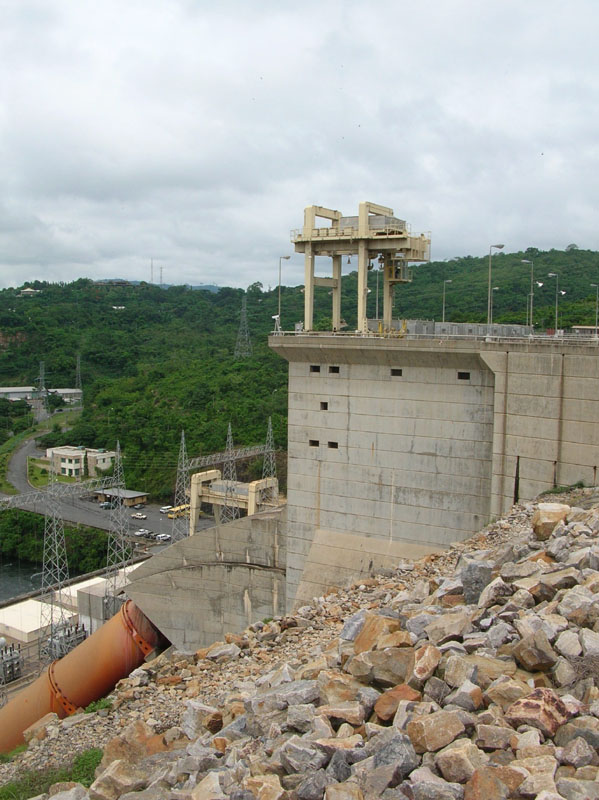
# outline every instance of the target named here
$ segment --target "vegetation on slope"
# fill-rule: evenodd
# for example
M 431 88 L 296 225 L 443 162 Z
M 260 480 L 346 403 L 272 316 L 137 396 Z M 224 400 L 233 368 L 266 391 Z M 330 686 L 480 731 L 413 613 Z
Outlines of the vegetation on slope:
M 175 286 L 164 289 L 154 285 L 121 286 L 99 285 L 83 278 L 70 284 L 31 284 L 42 291 L 34 297 L 21 298 L 15 289 L 0 290 L 0 370 L 7 384 L 33 384 L 41 361 L 45 361 L 47 387 L 74 386 L 76 353 L 81 355 L 85 410 L 70 432 L 54 432 L 44 440 L 44 445 L 69 443 L 113 449 L 119 439 L 123 452 L 127 485 L 170 499 L 174 484 L 181 430 L 185 429 L 189 455 L 196 456 L 223 449 L 229 420 L 238 446 L 264 442 L 268 416 L 272 416 L 277 448 L 286 448 L 286 363 L 268 350 L 267 339 L 277 307 L 277 290 L 265 291 L 258 282 L 247 289 L 248 319 L 254 354 L 248 359 L 235 360 L 234 355 L 243 291 L 224 287 L 217 292 Z M 571 246 L 565 251 L 499 252 L 493 256 L 494 321 L 525 323 L 531 268 L 521 260 L 534 260 L 535 278 L 545 285 L 535 288 L 534 312 L 537 329 L 554 327 L 555 279 L 546 277 L 550 271 L 560 275 L 560 326 L 595 323 L 595 290 L 590 284 L 599 282 L 598 254 Z M 443 280 L 452 280 L 446 287 L 446 319 L 456 321 L 486 321 L 489 257 L 464 256 L 453 260 L 414 266 L 414 283 L 397 287 L 394 318 L 441 319 Z M 282 327 L 289 329 L 302 318 L 304 297 L 300 287 L 282 287 Z M 349 331 L 356 326 L 356 273 L 343 278 L 342 312 Z M 317 288 L 315 298 L 315 328 L 330 329 L 331 301 L 326 288 Z M 377 269 L 369 272 L 368 314 L 375 317 Z M 4 423 L 5 430 L 18 430 L 18 418 Z M 379 276 L 379 309 L 382 314 L 382 281 Z M 258 461 L 248 474 L 260 474 Z

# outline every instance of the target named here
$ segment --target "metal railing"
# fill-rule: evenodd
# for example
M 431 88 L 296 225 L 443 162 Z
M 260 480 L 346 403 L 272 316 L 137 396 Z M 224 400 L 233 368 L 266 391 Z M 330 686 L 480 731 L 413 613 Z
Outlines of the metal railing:
M 345 226 L 341 227 L 325 226 L 327 227 L 312 228 L 309 233 L 305 233 L 303 228 L 296 229 L 292 229 L 290 233 L 291 241 L 306 240 L 322 238 L 337 238 L 354 239 L 361 238 L 359 235 L 359 228 L 354 226 Z M 390 224 L 384 226 L 368 227 L 368 238 L 375 236 L 398 236 L 402 237 L 411 236 L 411 230 L 409 225 L 406 223 L 402 226 Z
M 348 331 L 311 331 L 299 330 L 287 331 L 283 330 L 271 331 L 270 335 L 274 337 L 282 336 L 293 337 L 338 337 L 362 339 L 394 339 L 432 341 L 443 343 L 449 341 L 516 342 L 554 345 L 562 343 L 599 346 L 599 336 L 592 336 L 588 337 L 575 334 L 556 336 L 552 334 L 538 333 L 523 336 L 499 334 L 462 334 L 440 333 L 411 333 L 396 329 L 381 332 L 369 330 L 365 331 L 354 330 Z

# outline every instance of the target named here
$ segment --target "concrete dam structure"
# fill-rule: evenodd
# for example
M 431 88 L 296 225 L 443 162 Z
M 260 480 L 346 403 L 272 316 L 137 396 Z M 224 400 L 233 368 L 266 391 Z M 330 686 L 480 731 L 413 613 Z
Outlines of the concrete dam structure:
M 269 338 L 270 347 L 289 362 L 288 487 L 287 507 L 199 534 L 173 546 L 136 572 L 129 594 L 166 636 L 182 647 L 209 644 L 225 632 L 296 607 L 334 586 L 369 574 L 372 570 L 446 548 L 451 542 L 466 539 L 519 500 L 526 501 L 559 484 L 596 484 L 599 452 L 599 340 L 535 336 L 531 327 L 520 326 L 394 321 L 392 296 L 412 277 L 408 262 L 428 261 L 430 238 L 414 233 L 389 207 L 363 202 L 354 216 L 319 206 L 305 208 L 303 227 L 292 232 L 292 241 L 305 260 L 304 323 L 286 334 L 278 317 L 276 334 Z M 342 262 L 346 256 L 358 256 L 357 331 L 344 334 L 341 312 Z M 366 318 L 367 272 L 378 262 L 383 281 L 383 316 L 375 321 Z M 332 330 L 322 334 L 313 331 L 315 285 L 330 289 Z M 331 276 L 317 277 L 316 261 L 323 258 L 331 262 Z M 176 597 L 177 614 L 165 610 L 165 600 Z

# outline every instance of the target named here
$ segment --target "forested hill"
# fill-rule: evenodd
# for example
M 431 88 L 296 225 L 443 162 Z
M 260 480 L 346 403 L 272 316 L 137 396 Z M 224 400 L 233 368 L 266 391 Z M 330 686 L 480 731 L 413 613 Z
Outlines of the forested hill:
M 253 350 L 251 358 L 234 359 L 243 291 L 224 287 L 217 292 L 174 286 L 165 288 L 143 283 L 134 286 L 97 284 L 84 278 L 69 284 L 30 283 L 41 292 L 32 297 L 21 297 L 19 289 L 0 290 L 0 383 L 4 385 L 35 384 L 40 360 L 45 362 L 47 388 L 74 386 L 76 357 L 80 353 L 85 406 L 81 420 L 71 432 L 54 436 L 55 442 L 112 448 L 118 439 L 124 452 L 127 485 L 168 497 L 173 487 L 181 430 L 185 429 L 189 455 L 195 456 L 223 449 L 230 420 L 237 445 L 254 444 L 264 441 L 268 416 L 272 416 L 277 447 L 286 448 L 286 363 L 269 351 L 266 341 L 277 309 L 277 288 L 266 292 L 258 282 L 247 289 L 248 320 Z M 535 322 L 538 328 L 554 326 L 555 279 L 546 277 L 550 271 L 560 275 L 560 325 L 594 324 L 596 291 L 590 284 L 599 282 L 599 254 L 571 247 L 564 251 L 500 253 L 493 256 L 494 321 L 524 322 L 531 267 L 521 259 L 533 260 L 535 279 L 545 284 L 535 288 Z M 414 283 L 397 288 L 394 317 L 441 319 L 443 280 L 451 280 L 446 285 L 446 320 L 486 321 L 489 257 L 466 257 L 414 267 Z M 302 287 L 282 287 L 282 320 L 285 330 L 304 318 Z M 342 312 L 350 330 L 356 325 L 356 274 L 351 273 L 343 278 Z M 331 300 L 326 289 L 316 290 L 315 328 L 329 329 Z M 369 316 L 375 317 L 377 272 L 369 272 Z M 378 304 L 382 310 L 382 280 Z M 11 426 L 8 416 L 0 425 Z

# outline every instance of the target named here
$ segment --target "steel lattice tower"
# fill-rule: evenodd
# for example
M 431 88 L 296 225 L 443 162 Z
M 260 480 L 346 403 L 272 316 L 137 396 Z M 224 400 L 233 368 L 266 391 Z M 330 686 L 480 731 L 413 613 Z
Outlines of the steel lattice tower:
M 114 469 L 114 485 L 117 495 L 113 500 L 110 515 L 110 526 L 108 538 L 107 563 L 104 602 L 105 619 L 109 619 L 118 611 L 122 604 L 119 595 L 121 591 L 120 582 L 120 572 L 128 565 L 132 553 L 127 538 L 129 528 L 126 508 L 123 495 L 125 484 L 120 447 L 120 443 L 117 441 Z
M 273 433 L 272 428 L 272 418 L 268 417 L 268 423 L 267 434 L 263 464 L 263 478 L 276 478 L 276 464 Z M 278 507 L 278 485 L 269 488 L 263 495 L 263 500 L 267 503 Z
M 39 652 L 40 660 L 43 664 L 63 654 L 61 644 L 68 626 L 68 621 L 62 601 L 61 594 L 69 578 L 68 566 L 63 523 L 56 491 L 56 479 L 53 463 L 51 460 L 50 473 L 50 480 L 46 494 L 46 511 L 44 527 L 44 540 L 42 573 L 40 629 Z
M 184 430 L 182 432 L 178 461 L 177 476 L 174 502 L 174 506 L 177 507 L 190 503 L 189 471 L 189 460 L 187 455 Z M 173 518 L 172 533 L 172 541 L 176 541 L 185 538 L 189 535 L 190 525 L 189 515 Z
M 240 323 L 235 350 L 234 355 L 236 359 L 245 358 L 252 355 L 252 346 L 249 331 L 247 317 L 247 297 L 244 293 L 242 304 Z
M 81 366 L 81 357 L 80 353 L 77 353 L 76 360 L 76 373 L 75 388 L 82 392 Z
M 39 410 L 40 419 L 44 419 L 49 416 L 48 399 L 48 393 L 45 384 L 45 362 L 40 360 L 39 365 L 38 388 L 38 396 L 40 401 Z
M 226 457 L 223 466 L 223 479 L 225 486 L 225 502 L 220 510 L 220 522 L 223 524 L 234 521 L 240 517 L 240 511 L 237 503 L 235 490 L 237 481 L 236 466 L 233 451 L 233 444 L 231 423 L 229 422 L 226 446 Z

